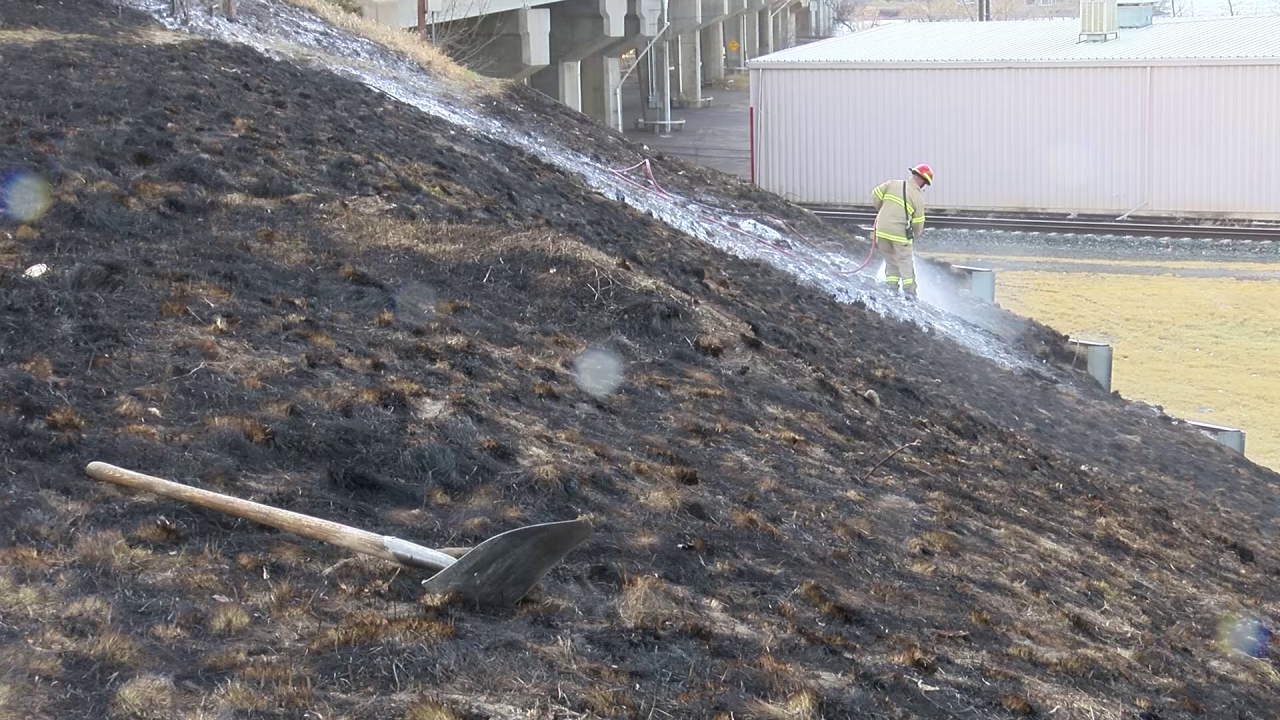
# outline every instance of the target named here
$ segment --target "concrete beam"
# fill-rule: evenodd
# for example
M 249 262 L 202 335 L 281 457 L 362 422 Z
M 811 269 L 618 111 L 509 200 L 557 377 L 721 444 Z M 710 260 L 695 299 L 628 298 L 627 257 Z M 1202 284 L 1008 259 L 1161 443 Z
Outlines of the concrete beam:
M 600 51 L 603 56 L 618 57 L 632 50 L 641 51 L 649 44 L 662 28 L 662 0 L 629 0 L 624 36 L 614 40 Z
M 551 6 L 551 62 L 579 61 L 597 54 L 614 42 L 625 35 L 628 0 L 565 0 Z
M 671 5 L 671 34 L 678 36 L 700 31 L 716 23 L 722 22 L 732 14 L 729 8 L 729 2 L 725 0 L 702 0 L 702 5 L 696 17 L 692 14 L 677 14 L 674 9 L 675 1 Z
M 524 8 L 464 22 L 482 22 L 475 35 L 485 44 L 471 63 L 476 71 L 488 76 L 518 80 L 522 80 L 547 67 L 550 63 L 550 32 L 551 22 L 550 11 L 545 8 Z
M 705 26 L 711 23 L 722 21 L 729 13 L 729 4 L 728 0 L 702 0 L 702 7 L 701 16 Z
M 695 32 L 701 27 L 702 19 L 702 5 L 701 0 L 669 0 L 668 12 L 671 25 L 669 32 L 671 36 L 677 36 Z
M 564 0 L 550 7 L 551 19 L 549 66 L 531 75 L 529 79 L 530 85 L 542 92 L 577 110 L 582 110 L 582 61 L 596 56 L 624 35 L 626 24 L 627 0 Z M 590 107 L 597 107 L 602 101 L 591 100 Z
M 655 37 L 662 28 L 663 19 L 663 0 L 631 0 L 628 7 L 629 17 L 635 16 L 639 25 L 638 33 L 650 38 Z

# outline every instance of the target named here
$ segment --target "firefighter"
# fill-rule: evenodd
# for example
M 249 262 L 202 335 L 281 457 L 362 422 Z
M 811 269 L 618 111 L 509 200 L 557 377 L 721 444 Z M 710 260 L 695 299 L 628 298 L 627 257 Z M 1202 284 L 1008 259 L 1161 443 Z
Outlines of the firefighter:
M 875 243 L 885 260 L 885 279 L 893 292 L 898 293 L 899 282 L 905 298 L 914 300 L 918 291 L 914 273 L 912 253 L 913 242 L 923 229 L 925 220 L 922 187 L 932 184 L 933 174 L 928 164 L 918 164 L 910 169 L 911 179 L 886 181 L 873 190 L 873 204 L 877 212 L 874 229 Z

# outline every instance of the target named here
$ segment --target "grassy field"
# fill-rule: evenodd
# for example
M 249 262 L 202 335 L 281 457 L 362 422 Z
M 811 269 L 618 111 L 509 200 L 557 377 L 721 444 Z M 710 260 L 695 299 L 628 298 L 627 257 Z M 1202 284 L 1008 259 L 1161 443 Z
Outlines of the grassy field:
M 1001 271 L 997 280 L 997 300 L 1002 306 L 1080 338 L 1109 341 L 1113 347 L 1113 388 L 1127 397 L 1161 405 L 1173 416 L 1242 428 L 1246 431 L 1246 455 L 1259 464 L 1280 470 L 1280 346 L 1280 280 L 1241 280 L 1231 277 L 1176 277 L 1170 274 L 1150 275 L 1036 271 Z M 1259 269 L 1255 262 L 1212 267 L 1231 270 Z M 1193 263 L 1167 263 L 1168 269 Z M 1081 262 L 1063 259 L 1051 262 Z

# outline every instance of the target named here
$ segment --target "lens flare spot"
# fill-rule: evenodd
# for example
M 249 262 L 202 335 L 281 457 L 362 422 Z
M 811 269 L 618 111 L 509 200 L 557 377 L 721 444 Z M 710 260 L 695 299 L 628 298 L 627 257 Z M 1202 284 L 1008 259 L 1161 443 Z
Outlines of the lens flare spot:
M 575 382 L 580 389 L 598 399 L 606 398 L 617 390 L 622 381 L 622 363 L 615 353 L 603 349 L 593 348 L 587 350 L 577 357 L 574 362 Z
M 401 322 L 411 325 L 422 325 L 431 320 L 436 314 L 437 293 L 430 285 L 416 281 L 411 280 L 403 283 L 396 294 L 394 312 L 396 319 Z
M 52 196 L 49 184 L 40 176 L 28 171 L 18 171 L 7 174 L 0 183 L 0 207 L 5 217 L 23 223 L 33 223 L 45 214 L 52 202 Z
M 1270 630 L 1257 619 L 1248 617 L 1226 616 L 1219 620 L 1217 631 L 1218 641 L 1225 650 L 1246 655 L 1255 658 L 1265 657 L 1270 638 Z

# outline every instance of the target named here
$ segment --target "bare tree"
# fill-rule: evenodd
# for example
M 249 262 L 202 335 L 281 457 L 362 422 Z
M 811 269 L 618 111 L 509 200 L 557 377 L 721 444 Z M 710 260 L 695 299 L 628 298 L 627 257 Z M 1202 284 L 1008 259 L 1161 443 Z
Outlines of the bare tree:
M 822 0 L 823 5 L 831 10 L 835 24 L 843 27 L 852 33 L 868 29 L 877 25 L 879 18 L 878 9 L 869 5 L 865 0 Z
M 459 64 L 481 73 L 493 62 L 491 55 L 487 50 L 505 32 L 515 32 L 502 26 L 511 16 L 505 13 L 489 14 L 489 0 L 458 0 L 447 4 L 438 0 L 432 0 L 428 5 L 426 24 L 426 39 Z M 443 11 L 432 10 L 431 6 L 445 5 L 447 9 Z
M 962 5 L 955 0 L 914 0 L 910 3 L 911 13 L 914 17 L 928 21 L 937 21 L 958 19 L 967 15 L 972 17 L 971 11 L 961 10 Z
M 1026 4 L 1025 0 L 990 0 L 989 11 L 991 20 L 1007 20 L 1016 19 L 1023 16 L 1025 12 Z
M 855 30 L 850 23 L 850 19 L 855 15 L 857 10 L 862 3 L 857 0 L 822 0 L 822 5 L 827 8 L 832 12 L 833 20 L 835 24 L 845 27 L 851 31 Z

